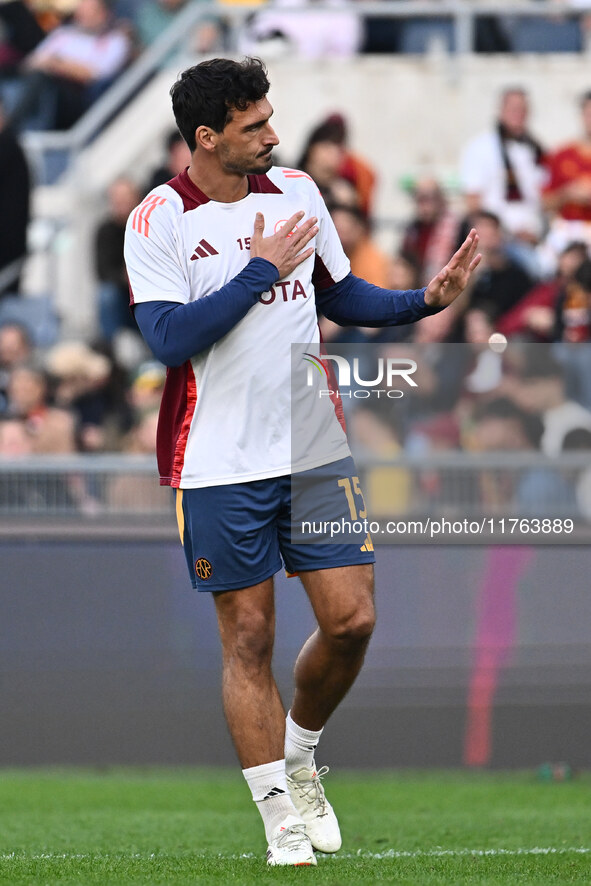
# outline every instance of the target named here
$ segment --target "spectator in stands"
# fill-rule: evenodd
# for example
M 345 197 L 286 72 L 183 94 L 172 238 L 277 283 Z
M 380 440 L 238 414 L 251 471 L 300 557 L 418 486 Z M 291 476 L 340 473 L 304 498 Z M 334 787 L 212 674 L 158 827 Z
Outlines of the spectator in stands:
M 392 260 L 389 264 L 389 274 L 387 288 L 399 290 L 415 289 L 420 288 L 419 278 L 420 270 L 419 265 L 414 255 L 403 250 L 399 250 L 394 256 Z
M 357 404 L 348 417 L 348 429 L 354 442 L 355 452 L 365 460 L 382 461 L 379 465 L 374 464 L 366 473 L 364 479 L 364 493 L 370 514 L 375 518 L 402 513 L 408 508 L 412 487 L 412 479 L 407 470 L 387 463 L 400 457 L 403 453 L 402 434 L 396 411 L 382 400 L 376 400 Z
M 1 472 L 0 477 L 0 502 L 3 512 L 12 508 L 35 507 L 47 503 L 47 497 L 39 493 L 43 488 L 43 483 L 38 483 L 36 477 L 14 474 L 10 472 Z M 19 460 L 28 457 L 33 454 L 33 439 L 27 427 L 25 420 L 14 417 L 0 416 L 0 460 Z
M 46 34 L 52 31 L 72 17 L 79 0 L 26 0 L 37 20 Z
M 0 102 L 0 300 L 2 295 L 19 293 L 20 279 L 27 248 L 27 230 L 30 218 L 30 192 L 31 186 L 29 170 L 24 153 L 13 132 L 9 127 Z
M 108 190 L 109 213 L 96 230 L 95 239 L 95 269 L 98 282 L 98 309 L 101 334 L 106 342 L 110 342 L 120 329 L 136 329 L 129 307 L 129 285 L 123 257 L 123 246 L 126 222 L 131 211 L 139 203 L 141 198 L 137 187 L 130 179 L 122 177 L 113 181 Z
M 587 522 L 591 524 L 591 468 L 586 467 L 581 470 L 573 469 L 573 480 L 575 487 L 575 495 L 579 513 Z M 568 453 L 591 454 L 591 431 L 583 428 L 577 428 L 568 432 L 564 437 L 562 451 Z
M 79 0 L 74 12 L 73 22 L 59 27 L 49 34 L 25 61 L 26 78 L 21 99 L 12 116 L 13 121 L 19 128 L 66 129 L 72 126 L 122 69 L 130 54 L 130 42 L 128 36 L 113 24 L 106 0 Z
M 131 409 L 134 416 L 141 415 L 159 408 L 166 379 L 166 368 L 156 360 L 150 360 L 141 364 L 138 368 L 128 393 L 128 398 Z
M 554 339 L 569 343 L 586 343 L 591 341 L 591 261 L 586 257 L 574 271 L 571 278 L 567 280 L 556 306 L 556 321 L 554 331 Z M 586 353 L 590 348 L 585 348 Z
M 345 253 L 349 259 L 352 273 L 377 286 L 388 288 L 390 284 L 391 272 L 391 262 L 387 255 L 381 251 L 371 239 L 368 220 L 357 206 L 338 204 L 329 205 L 330 212 Z M 374 337 L 381 332 L 392 332 L 391 328 L 387 330 L 373 329 L 363 329 L 356 327 L 344 329 L 326 318 L 322 317 L 319 324 L 325 341 L 345 342 L 369 340 L 378 340 Z
M 532 466 L 498 470 L 483 470 L 480 476 L 480 490 L 483 503 L 494 512 L 507 512 L 520 515 L 528 514 L 537 517 L 553 516 L 557 514 L 572 513 L 574 506 L 574 491 L 565 478 L 557 471 L 547 467 Z M 468 448 L 476 452 L 539 452 L 544 427 L 538 416 L 521 408 L 509 399 L 499 397 L 480 404 L 474 413 L 474 424 L 468 440 Z
M 591 90 L 583 95 L 580 103 L 583 133 L 579 139 L 560 148 L 549 155 L 546 162 L 549 172 L 549 178 L 544 191 L 544 203 L 546 210 L 555 215 L 548 238 L 548 242 L 552 250 L 557 254 L 572 240 L 582 240 L 591 246 Z
M 464 149 L 461 159 L 460 175 L 470 226 L 472 216 L 480 210 L 486 210 L 498 216 L 502 225 L 521 248 L 523 261 L 532 262 L 531 246 L 539 241 L 543 233 L 543 220 L 541 193 L 545 175 L 543 163 L 544 151 L 528 129 L 529 105 L 526 92 L 520 88 L 509 88 L 502 93 L 498 119 L 493 129 L 474 138 Z
M 245 55 L 294 53 L 308 59 L 316 59 L 332 57 L 349 57 L 358 52 L 362 44 L 363 32 L 361 16 L 355 11 L 347 10 L 347 4 L 341 0 L 328 0 L 327 5 L 334 7 L 335 11 L 315 8 L 314 0 L 271 0 L 262 12 L 255 14 L 247 24 L 239 39 L 239 48 Z M 283 7 L 302 7 L 301 11 L 292 11 Z
M 578 241 L 568 245 L 559 257 L 557 272 L 551 279 L 539 283 L 498 320 L 496 324 L 496 331 L 500 332 L 508 338 L 519 338 L 526 341 L 548 342 L 562 339 L 563 321 L 562 317 L 567 289 L 575 274 L 588 257 L 587 245 Z
M 45 33 L 35 17 L 28 4 L 20 0 L 4 0 L 0 5 L 0 95 L 4 92 L 7 79 L 17 75 L 20 64 L 27 55 L 32 52 L 44 37 Z
M 11 322 L 0 325 L 0 415 L 4 414 L 8 407 L 8 397 L 7 392 L 10 374 L 15 367 L 30 361 L 32 354 L 32 343 L 27 329 L 20 324 Z
M 0 418 L 0 455 L 9 459 L 25 457 L 33 453 L 33 443 L 31 435 L 24 420 L 20 418 L 4 416 Z M 5 484 L 3 483 L 2 493 L 5 493 Z M 1 498 L 2 502 L 5 503 L 5 499 L 3 494 Z
M 390 266 L 391 262 L 387 255 L 380 250 L 371 238 L 369 224 L 361 209 L 336 203 L 328 208 L 345 252 L 350 261 L 352 274 L 362 277 L 370 283 L 387 289 L 391 275 Z
M 555 348 L 557 358 L 565 369 L 567 395 L 591 410 L 591 262 L 587 259 L 582 262 L 564 288 L 564 292 L 558 302 L 556 315 L 555 338 L 562 343 Z
M 375 173 L 366 160 L 350 150 L 348 146 L 348 132 L 345 118 L 340 114 L 334 112 L 311 131 L 296 167 L 308 173 L 314 180 L 327 200 L 335 202 L 343 202 L 340 195 L 332 193 L 333 186 L 341 180 L 346 180 L 353 186 L 357 194 L 357 204 L 366 216 L 371 216 L 372 202 L 376 179 Z
M 438 182 L 432 178 L 422 178 L 415 183 L 412 193 L 414 208 L 413 218 L 405 230 L 402 243 L 402 250 L 408 255 L 412 255 L 420 265 L 420 286 L 427 285 L 441 267 L 445 265 L 457 248 L 460 223 L 456 215 L 449 207 L 443 190 Z
M 114 402 L 110 385 L 113 366 L 108 357 L 77 341 L 71 341 L 55 345 L 47 355 L 46 365 L 55 381 L 55 403 L 74 415 L 76 422 L 76 441 L 78 450 L 88 452 L 110 450 L 118 447 L 127 414 L 121 414 L 120 403 Z
M 70 412 L 52 406 L 49 395 L 49 385 L 47 376 L 43 371 L 30 364 L 18 366 L 11 373 L 8 386 L 8 409 L 11 416 L 24 419 L 32 440 L 32 451 L 36 453 L 66 453 L 75 451 L 74 432 L 74 418 Z
M 167 503 L 167 495 L 156 476 L 144 476 L 131 473 L 115 475 L 109 484 L 107 496 L 110 507 L 122 510 L 143 511 L 154 514 L 154 510 L 165 510 Z M 123 443 L 122 451 L 134 455 L 156 455 L 156 439 L 159 411 L 157 407 L 140 416 Z
M 502 383 L 502 392 L 521 409 L 540 418 L 544 427 L 539 446 L 545 454 L 553 457 L 558 455 L 562 449 L 564 438 L 568 432 L 577 428 L 591 429 L 591 412 L 580 404 L 569 398 L 566 387 L 566 370 L 554 359 L 548 346 L 533 345 L 526 350 L 524 365 L 520 374 L 506 375 Z
M 185 141 L 178 130 L 175 129 L 168 134 L 166 141 L 166 158 L 164 163 L 153 172 L 144 192 L 148 193 L 154 188 L 165 183 L 182 172 L 189 166 L 191 159 L 190 151 Z
M 507 312 L 518 303 L 531 288 L 532 283 L 531 279 L 519 264 L 509 256 L 506 246 L 506 240 L 499 218 L 491 212 L 481 211 L 474 215 L 474 225 L 480 237 L 479 248 L 483 257 L 468 298 L 469 309 L 483 309 L 495 324 Z
M 19 323 L 11 322 L 0 325 L 0 369 L 9 371 L 16 366 L 26 362 L 30 360 L 32 355 L 32 343 L 30 335 L 26 327 Z

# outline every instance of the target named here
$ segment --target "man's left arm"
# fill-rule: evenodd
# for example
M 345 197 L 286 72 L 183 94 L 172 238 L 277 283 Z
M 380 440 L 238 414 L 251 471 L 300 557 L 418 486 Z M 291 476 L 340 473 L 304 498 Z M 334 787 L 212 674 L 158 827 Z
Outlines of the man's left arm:
M 382 289 L 350 274 L 339 282 L 325 288 L 317 288 L 316 295 L 317 306 L 327 318 L 342 326 L 353 325 L 376 327 L 408 324 L 438 312 L 453 302 L 466 287 L 472 273 L 482 258 L 476 253 L 479 237 L 473 228 L 464 242 L 448 263 L 430 282 L 425 289 L 403 291 Z

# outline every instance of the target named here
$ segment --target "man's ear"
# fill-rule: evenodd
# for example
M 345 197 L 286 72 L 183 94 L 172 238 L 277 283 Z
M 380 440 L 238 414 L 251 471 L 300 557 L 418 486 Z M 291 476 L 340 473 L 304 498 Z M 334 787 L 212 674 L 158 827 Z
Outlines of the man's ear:
M 197 128 L 195 132 L 196 145 L 209 152 L 215 150 L 219 134 L 217 133 L 210 127 L 202 125 Z

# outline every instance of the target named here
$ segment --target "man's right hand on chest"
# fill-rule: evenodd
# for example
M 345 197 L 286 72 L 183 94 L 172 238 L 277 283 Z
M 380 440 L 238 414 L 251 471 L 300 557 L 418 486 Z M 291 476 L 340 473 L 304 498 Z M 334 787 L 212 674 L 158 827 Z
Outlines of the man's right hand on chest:
M 251 258 L 260 257 L 272 263 L 278 269 L 279 279 L 286 277 L 299 265 L 314 253 L 314 247 L 305 248 L 312 239 L 318 232 L 317 218 L 313 217 L 301 222 L 305 213 L 301 211 L 296 213 L 274 234 L 268 237 L 263 236 L 265 221 L 261 212 L 256 214 L 250 252 Z

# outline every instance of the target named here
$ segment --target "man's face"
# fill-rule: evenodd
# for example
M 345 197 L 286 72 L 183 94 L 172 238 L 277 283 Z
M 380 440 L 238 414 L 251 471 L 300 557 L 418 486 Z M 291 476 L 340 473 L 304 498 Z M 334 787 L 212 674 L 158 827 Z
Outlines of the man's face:
M 530 448 L 519 421 L 515 419 L 492 416 L 486 416 L 477 423 L 474 429 L 474 448 L 480 451 L 518 451 Z
M 528 103 L 525 95 L 519 92 L 510 92 L 504 96 L 501 108 L 500 116 L 500 120 L 511 134 L 518 137 L 524 134 L 526 130 L 528 117 Z
M 432 223 L 438 219 L 444 208 L 444 201 L 442 192 L 436 182 L 432 180 L 425 180 L 417 183 L 413 196 L 415 204 L 415 213 L 419 221 L 426 223 Z
M 274 110 L 266 97 L 257 102 L 250 104 L 245 111 L 232 110 L 232 117 L 221 133 L 216 133 L 216 147 L 219 159 L 224 171 L 229 173 L 250 174 L 262 174 L 268 172 L 272 165 L 272 149 L 280 142 L 269 121 Z
M 499 252 L 503 246 L 503 235 L 502 230 L 499 225 L 489 218 L 482 216 L 476 220 L 475 225 L 479 238 L 479 250 L 486 255 L 492 252 Z
M 102 0 L 80 0 L 75 10 L 74 15 L 76 22 L 82 29 L 93 32 L 102 29 L 108 20 L 108 11 Z
M 350 256 L 363 238 L 365 232 L 363 222 L 357 218 L 355 214 L 344 209 L 335 209 L 332 213 L 332 218 L 345 253 Z

